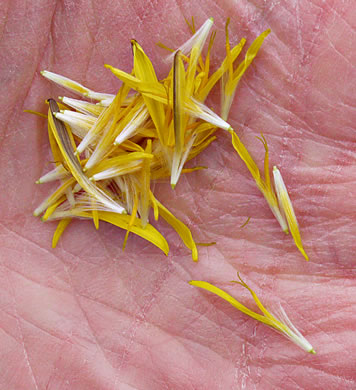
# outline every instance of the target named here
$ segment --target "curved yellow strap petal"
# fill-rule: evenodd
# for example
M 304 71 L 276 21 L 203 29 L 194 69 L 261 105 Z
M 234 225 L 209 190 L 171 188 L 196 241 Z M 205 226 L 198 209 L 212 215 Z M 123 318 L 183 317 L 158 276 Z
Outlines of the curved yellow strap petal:
M 55 248 L 57 245 L 59 239 L 65 230 L 72 220 L 71 218 L 65 218 L 61 220 L 60 220 L 54 233 L 52 241 L 52 248 Z
M 166 240 L 159 231 L 155 229 L 152 225 L 148 224 L 143 228 L 142 228 L 140 219 L 136 218 L 135 219 L 130 228 L 130 232 L 131 232 L 143 238 L 159 248 L 167 255 L 169 251 L 169 247 Z M 112 224 L 126 230 L 129 228 L 131 217 L 130 215 L 114 213 L 115 212 L 98 211 L 99 219 Z M 73 215 L 86 218 L 92 218 L 91 212 L 77 211 L 73 210 Z
M 167 223 L 171 225 L 181 238 L 183 242 L 192 252 L 192 257 L 193 261 L 198 261 L 198 253 L 195 241 L 194 241 L 190 230 L 184 223 L 179 220 L 165 207 L 156 199 L 160 215 Z

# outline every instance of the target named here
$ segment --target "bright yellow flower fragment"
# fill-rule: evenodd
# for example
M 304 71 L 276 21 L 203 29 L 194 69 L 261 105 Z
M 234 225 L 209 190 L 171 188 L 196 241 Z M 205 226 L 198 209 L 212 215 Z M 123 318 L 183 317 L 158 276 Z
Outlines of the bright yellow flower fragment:
M 277 196 L 280 206 L 284 213 L 286 217 L 288 223 L 289 229 L 291 233 L 296 245 L 307 261 L 310 260 L 304 249 L 302 243 L 300 235 L 299 228 L 298 224 L 291 201 L 286 187 L 280 172 L 276 166 L 273 166 L 273 172 L 274 180 Z
M 238 84 L 241 78 L 256 56 L 264 40 L 271 31 L 270 29 L 266 30 L 259 36 L 255 40 L 252 44 L 248 49 L 246 53 L 244 61 L 240 64 L 234 72 L 233 67 L 233 63 L 229 40 L 228 26 L 230 22 L 230 19 L 228 19 L 226 25 L 226 61 L 227 59 L 226 68 L 226 72 L 223 76 L 222 81 L 222 90 L 221 97 L 222 101 L 221 106 L 221 117 L 225 120 L 227 120 L 235 93 Z
M 279 223 L 281 227 L 284 232 L 288 233 L 288 229 L 287 224 L 284 217 L 279 208 L 278 201 L 270 181 L 269 166 L 269 155 L 267 143 L 263 136 L 261 140 L 265 148 L 264 179 L 261 176 L 260 171 L 257 165 L 240 139 L 234 131 L 230 129 L 230 133 L 232 137 L 232 144 L 234 148 L 244 162 L 249 171 L 256 182 L 257 186 L 264 196 L 271 210 Z
M 245 314 L 256 320 L 265 324 L 274 329 L 285 336 L 294 343 L 307 352 L 314 354 L 316 353 L 312 346 L 295 327 L 290 321 L 282 307 L 280 307 L 280 312 L 278 318 L 267 310 L 253 290 L 242 280 L 238 273 L 239 281 L 234 281 L 234 282 L 241 285 L 249 291 L 259 309 L 261 310 L 262 314 L 260 314 L 246 307 L 226 292 L 207 282 L 203 281 L 190 281 L 189 283 L 194 286 L 204 289 L 217 295 Z

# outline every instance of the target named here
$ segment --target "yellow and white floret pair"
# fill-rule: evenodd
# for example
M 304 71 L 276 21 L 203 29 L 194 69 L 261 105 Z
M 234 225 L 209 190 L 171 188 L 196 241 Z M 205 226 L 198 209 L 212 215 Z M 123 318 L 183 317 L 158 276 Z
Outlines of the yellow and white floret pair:
M 241 278 L 239 274 L 238 275 L 239 281 L 232 281 L 235 283 L 239 284 L 248 290 L 253 298 L 257 306 L 261 310 L 262 314 L 256 312 L 246 307 L 229 294 L 217 287 L 207 282 L 193 280 L 189 282 L 192 285 L 206 290 L 216 295 L 230 303 L 230 304 L 243 313 L 256 320 L 270 327 L 283 335 L 298 346 L 307 352 L 314 354 L 316 353 L 312 346 L 296 328 L 289 319 L 281 305 L 278 309 L 278 314 L 273 314 L 269 311 L 266 308 L 262 303 L 256 294 Z

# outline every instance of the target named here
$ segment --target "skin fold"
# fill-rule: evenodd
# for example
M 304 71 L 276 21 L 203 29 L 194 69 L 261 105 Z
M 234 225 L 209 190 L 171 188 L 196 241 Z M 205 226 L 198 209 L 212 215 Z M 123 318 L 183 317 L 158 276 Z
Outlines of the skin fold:
M 356 13 L 353 1 L 241 1 L 201 2 L 152 0 L 93 2 L 87 1 L 3 0 L 0 12 L 0 281 L 0 389 L 124 389 L 355 389 L 356 309 L 355 235 L 356 229 L 355 73 Z M 190 36 L 184 18 L 195 17 L 198 27 L 212 15 L 218 32 L 211 65 L 215 68 L 224 57 L 224 24 L 227 16 L 231 16 L 230 35 L 233 45 L 246 36 L 249 45 L 259 33 L 270 27 L 272 32 L 238 87 L 229 120 L 259 166 L 263 168 L 263 146 L 255 137 L 263 133 L 269 145 L 271 164 L 279 167 L 289 191 L 299 222 L 305 249 L 311 259 L 307 264 L 289 237 L 284 235 L 243 163 L 232 149 L 229 133 L 219 130 L 217 140 L 189 166 L 204 165 L 209 169 L 184 175 L 173 192 L 168 182 L 156 184 L 154 190 L 157 198 L 190 227 L 197 242 L 217 242 L 214 246 L 199 248 L 199 263 L 195 264 L 174 231 L 162 221 L 154 224 L 167 238 L 171 252 L 167 258 L 157 248 L 131 234 L 124 253 L 121 248 L 125 232 L 102 222 L 98 232 L 91 221 L 76 221 L 70 225 L 55 250 L 50 247 L 55 225 L 33 217 L 32 212 L 54 186 L 49 184 L 35 185 L 35 180 L 51 169 L 46 120 L 22 112 L 28 108 L 46 113 L 45 99 L 69 94 L 42 78 L 39 72 L 45 69 L 70 77 L 97 91 L 114 93 L 120 84 L 103 65 L 107 63 L 127 71 L 132 67 L 130 39 L 136 39 L 151 58 L 159 77 L 164 77 L 170 67 L 163 60 L 166 52 L 154 44 L 159 41 L 176 48 Z M 239 312 L 223 300 L 186 283 L 191 279 L 204 280 L 219 286 L 251 308 L 256 308 L 246 290 L 231 282 L 238 272 L 269 308 L 280 302 L 294 324 L 315 348 L 317 355 L 307 354 L 279 334 Z M 220 96 L 217 87 L 207 101 L 218 112 Z M 239 228 L 249 216 L 251 221 L 243 229 Z

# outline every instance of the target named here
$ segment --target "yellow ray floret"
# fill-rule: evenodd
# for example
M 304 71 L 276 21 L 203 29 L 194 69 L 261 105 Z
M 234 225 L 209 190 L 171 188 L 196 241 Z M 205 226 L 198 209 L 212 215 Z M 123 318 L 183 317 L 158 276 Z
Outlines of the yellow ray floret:
M 277 196 L 280 206 L 284 213 L 286 217 L 290 231 L 296 245 L 307 261 L 310 260 L 304 249 L 302 243 L 298 224 L 292 204 L 286 187 L 283 180 L 282 176 L 280 172 L 276 166 L 274 166 L 273 169 L 274 180 Z
M 182 222 L 178 219 L 165 207 L 156 199 L 157 208 L 158 206 L 159 215 L 169 224 L 173 227 L 181 238 L 184 243 L 192 252 L 192 257 L 193 261 L 198 261 L 198 253 L 197 249 L 196 244 L 192 236 L 190 229 Z
M 205 281 L 195 281 L 195 280 L 188 282 L 192 285 L 204 289 L 217 295 L 228 302 L 233 306 L 243 313 L 258 321 L 263 323 L 276 330 L 307 352 L 315 355 L 315 351 L 312 346 L 293 325 L 282 308 L 280 310 L 280 318 L 278 318 L 267 310 L 253 290 L 238 276 L 240 280 L 235 282 L 246 288 L 250 293 L 259 309 L 261 310 L 262 314 L 260 314 L 246 307 L 229 294 L 217 287 Z
M 52 243 L 52 248 L 56 248 L 58 242 L 64 231 L 70 223 L 73 220 L 70 218 L 65 218 L 63 219 L 62 219 L 58 222 L 57 227 L 53 236 Z
M 221 117 L 225 120 L 227 120 L 230 110 L 237 86 L 242 76 L 250 65 L 257 54 L 263 42 L 266 37 L 271 31 L 270 29 L 266 30 L 258 37 L 255 40 L 249 48 L 246 53 L 244 61 L 239 65 L 235 71 L 233 71 L 232 58 L 229 41 L 228 30 L 228 22 L 226 28 L 226 45 L 227 57 L 226 55 L 227 63 L 227 75 L 223 78 L 222 89 L 222 100 Z
M 244 162 L 249 171 L 256 182 L 257 186 L 264 196 L 271 210 L 278 221 L 281 227 L 284 232 L 288 232 L 287 224 L 284 217 L 280 211 L 277 199 L 273 189 L 270 184 L 269 168 L 268 159 L 268 150 L 267 143 L 264 143 L 266 153 L 265 154 L 265 179 L 262 178 L 259 169 L 257 165 L 240 139 L 234 131 L 230 129 L 230 133 L 232 137 L 232 144 L 234 148 Z

